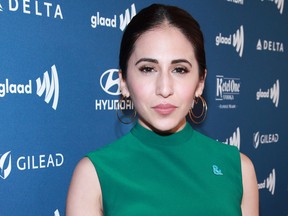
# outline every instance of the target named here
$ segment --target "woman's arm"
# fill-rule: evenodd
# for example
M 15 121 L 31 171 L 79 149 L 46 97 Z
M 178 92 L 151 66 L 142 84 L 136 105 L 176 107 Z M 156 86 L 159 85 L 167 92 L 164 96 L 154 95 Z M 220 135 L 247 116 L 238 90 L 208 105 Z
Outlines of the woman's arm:
M 242 211 L 242 216 L 258 216 L 259 214 L 259 204 L 258 185 L 254 167 L 251 161 L 248 157 L 241 153 L 242 178 L 243 184 L 243 196 L 241 205 Z
M 99 180 L 97 174 L 93 165 L 91 161 L 87 158 L 83 158 L 78 164 L 75 169 L 71 182 L 68 193 L 66 209 L 66 216 L 77 216 L 81 215 L 90 216 L 103 216 L 102 205 L 102 195 Z

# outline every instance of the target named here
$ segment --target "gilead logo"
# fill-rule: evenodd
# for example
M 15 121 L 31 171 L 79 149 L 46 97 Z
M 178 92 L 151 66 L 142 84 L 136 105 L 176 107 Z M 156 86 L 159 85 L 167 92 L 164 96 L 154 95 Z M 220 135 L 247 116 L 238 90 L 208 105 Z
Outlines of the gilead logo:
M 20 171 L 35 170 L 40 169 L 44 169 L 60 167 L 64 164 L 64 155 L 61 153 L 42 154 L 40 155 L 24 155 L 20 156 L 16 159 L 15 158 L 12 160 L 11 150 L 1 155 L 0 153 L 0 176 L 2 179 L 6 179 L 10 174 L 12 170 L 12 167 L 14 167 Z M 15 160 L 16 160 L 16 164 L 15 165 Z
M 1 156 L 0 159 L 0 176 L 2 179 L 6 179 L 10 174 L 12 168 L 11 161 L 11 151 L 10 151 L 8 152 L 7 152 L 2 155 L 0 155 Z
M 41 154 L 43 155 L 22 156 L 20 156 L 17 160 L 17 168 L 22 171 L 25 170 L 36 169 L 40 169 L 54 167 L 58 167 L 62 166 L 64 162 L 64 158 L 63 154 L 59 153 L 55 153 L 57 154 L 51 154 L 47 155 Z

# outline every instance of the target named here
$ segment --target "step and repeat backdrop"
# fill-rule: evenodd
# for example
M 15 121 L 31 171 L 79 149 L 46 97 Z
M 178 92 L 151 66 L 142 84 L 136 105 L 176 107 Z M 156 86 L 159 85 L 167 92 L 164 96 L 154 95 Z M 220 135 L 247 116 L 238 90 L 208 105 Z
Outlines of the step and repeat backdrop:
M 78 161 L 87 153 L 113 141 L 129 131 L 132 125 L 124 125 L 119 122 L 116 113 L 119 96 L 118 62 L 119 46 L 123 31 L 132 18 L 143 8 L 155 2 L 148 0 L 106 0 L 72 0 L 0 0 L 0 195 L 0 216 L 64 216 L 66 196 L 73 171 Z M 194 128 L 209 136 L 226 144 L 236 146 L 252 160 L 256 169 L 260 199 L 260 215 L 265 216 L 288 216 L 288 135 L 287 130 L 288 106 L 288 9 L 286 0 L 159 0 L 158 2 L 182 7 L 192 14 L 199 22 L 205 35 L 205 44 L 207 56 L 208 72 L 204 96 L 208 104 L 208 115 L 204 123 Z

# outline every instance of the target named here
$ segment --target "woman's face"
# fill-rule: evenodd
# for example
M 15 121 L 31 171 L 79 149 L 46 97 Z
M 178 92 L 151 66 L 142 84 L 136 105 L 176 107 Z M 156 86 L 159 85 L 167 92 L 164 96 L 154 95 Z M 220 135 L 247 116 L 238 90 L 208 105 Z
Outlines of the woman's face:
M 194 50 L 191 44 L 181 32 L 177 28 L 165 25 L 146 32 L 139 37 L 135 44 L 134 50 L 128 62 L 127 75 L 127 79 L 123 80 L 120 72 L 121 86 L 121 91 L 124 96 L 130 96 L 133 102 L 138 115 L 138 120 L 140 124 L 148 129 L 164 133 L 176 132 L 184 127 L 186 120 L 186 116 L 193 103 L 193 98 L 201 95 L 204 87 L 204 83 L 205 79 L 199 79 L 199 68 L 195 57 Z

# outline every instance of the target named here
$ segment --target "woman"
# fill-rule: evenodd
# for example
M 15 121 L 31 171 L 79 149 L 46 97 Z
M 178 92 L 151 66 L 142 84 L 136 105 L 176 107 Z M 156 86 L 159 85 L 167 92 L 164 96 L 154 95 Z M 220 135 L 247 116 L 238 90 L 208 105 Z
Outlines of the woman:
M 206 65 L 203 36 L 198 23 L 186 12 L 181 9 L 171 6 L 155 4 L 140 11 L 132 20 L 124 32 L 121 44 L 120 55 L 120 67 L 121 93 L 124 98 L 130 98 L 133 102 L 138 115 L 138 122 L 129 133 L 117 141 L 89 154 L 79 162 L 73 175 L 67 201 L 67 216 L 80 215 L 135 215 L 139 216 L 156 215 L 233 215 L 254 216 L 258 215 L 258 191 L 255 173 L 252 163 L 247 157 L 239 153 L 237 148 L 217 142 L 193 130 L 186 120 L 186 116 L 197 98 L 201 98 L 206 76 Z

